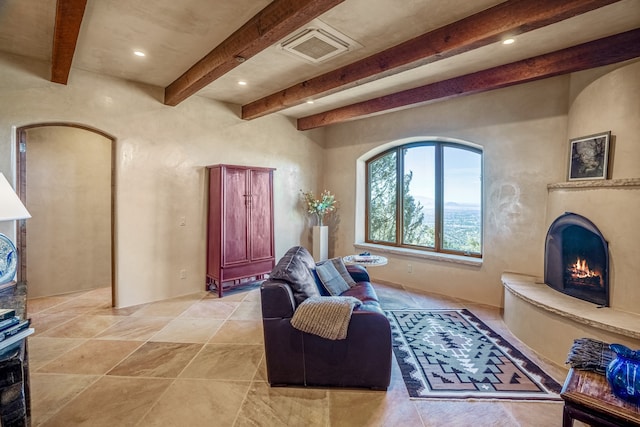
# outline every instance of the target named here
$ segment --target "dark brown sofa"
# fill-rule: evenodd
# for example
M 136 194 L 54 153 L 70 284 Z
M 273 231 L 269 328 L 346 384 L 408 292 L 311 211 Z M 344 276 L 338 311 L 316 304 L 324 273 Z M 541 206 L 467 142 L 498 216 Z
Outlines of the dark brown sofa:
M 371 284 L 366 269 L 355 265 L 346 268 L 357 283 L 342 294 L 358 298 L 363 304 L 354 308 L 347 332 L 347 338 L 343 340 L 329 340 L 316 335 L 302 332 L 291 325 L 291 320 L 297 307 L 306 297 L 319 295 L 313 271 L 315 266 L 313 259 L 306 249 L 300 246 L 291 248 L 279 262 L 268 279 L 261 285 L 261 299 L 268 380 L 271 386 L 297 385 L 302 386 L 313 386 L 362 387 L 386 391 L 390 381 L 392 349 L 390 324 L 380 306 L 377 295 Z

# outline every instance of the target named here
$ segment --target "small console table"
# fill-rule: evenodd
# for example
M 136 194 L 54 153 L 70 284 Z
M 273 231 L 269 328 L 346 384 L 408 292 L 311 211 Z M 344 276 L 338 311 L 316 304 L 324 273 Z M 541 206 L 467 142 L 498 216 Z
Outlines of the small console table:
M 569 372 L 560 395 L 564 401 L 563 420 L 563 427 L 572 427 L 574 419 L 596 426 L 619 427 L 640 426 L 640 411 L 638 406 L 622 400 L 613 395 L 605 376 L 595 372 L 572 369 Z

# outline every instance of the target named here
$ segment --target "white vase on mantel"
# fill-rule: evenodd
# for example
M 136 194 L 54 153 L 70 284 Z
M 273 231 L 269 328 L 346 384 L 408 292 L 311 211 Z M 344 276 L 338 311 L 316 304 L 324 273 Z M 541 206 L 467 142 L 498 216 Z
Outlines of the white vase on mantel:
M 313 248 L 312 253 L 313 257 L 316 262 L 322 261 L 328 259 L 328 226 L 313 226 Z

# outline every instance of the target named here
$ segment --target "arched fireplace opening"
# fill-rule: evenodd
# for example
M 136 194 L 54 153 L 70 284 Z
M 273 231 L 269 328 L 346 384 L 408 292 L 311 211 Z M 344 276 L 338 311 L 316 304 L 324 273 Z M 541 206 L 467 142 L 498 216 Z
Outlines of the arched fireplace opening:
M 552 288 L 571 296 L 603 306 L 609 306 L 609 261 L 608 244 L 596 226 L 589 219 L 574 213 L 567 212 L 555 220 L 551 225 L 548 231 L 545 244 L 545 283 Z

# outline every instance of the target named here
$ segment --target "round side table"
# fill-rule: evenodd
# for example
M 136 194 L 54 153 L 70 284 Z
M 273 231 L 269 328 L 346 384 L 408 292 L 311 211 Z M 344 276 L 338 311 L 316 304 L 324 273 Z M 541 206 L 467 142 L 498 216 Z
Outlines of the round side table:
M 347 265 L 360 265 L 366 267 L 382 266 L 387 264 L 388 260 L 385 256 L 369 255 L 349 255 L 344 257 L 343 258 L 343 262 Z

